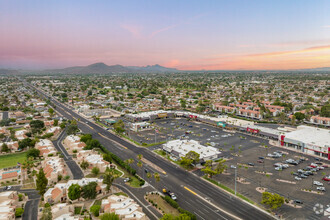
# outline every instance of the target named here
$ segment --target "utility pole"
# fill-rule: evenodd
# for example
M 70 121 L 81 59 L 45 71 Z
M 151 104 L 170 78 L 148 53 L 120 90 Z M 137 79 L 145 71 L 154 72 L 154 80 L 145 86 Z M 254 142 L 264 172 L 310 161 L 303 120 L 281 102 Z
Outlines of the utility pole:
M 235 169 L 235 196 L 237 193 L 237 167 L 233 165 L 230 166 L 232 167 L 230 168 Z

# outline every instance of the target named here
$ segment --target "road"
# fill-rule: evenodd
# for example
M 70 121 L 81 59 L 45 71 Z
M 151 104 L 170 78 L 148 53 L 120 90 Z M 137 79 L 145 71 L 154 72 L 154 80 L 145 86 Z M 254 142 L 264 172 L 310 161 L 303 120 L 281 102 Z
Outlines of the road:
M 145 148 L 138 147 L 90 122 L 53 98 L 49 99 L 56 105 L 56 110 L 69 119 L 79 119 L 78 127 L 85 133 L 89 133 L 110 151 L 117 155 L 123 159 L 136 158 L 138 154 L 142 154 L 143 157 L 162 168 L 166 173 L 166 175 L 162 174 L 160 182 L 156 183 L 151 180 L 147 180 L 160 191 L 164 186 L 178 195 L 178 202 L 181 207 L 188 210 L 196 215 L 200 219 L 208 220 L 209 219 L 272 219 L 274 218 L 264 211 L 257 208 L 221 190 L 213 184 L 205 181 L 191 173 L 186 171 L 164 159 Z M 152 168 L 145 165 L 141 170 L 133 163 L 133 167 L 138 170 L 139 175 L 143 177 L 143 168 L 156 172 Z M 50 97 L 35 88 L 40 95 L 44 95 L 46 99 Z
M 22 186 L 12 186 L 11 192 L 12 191 L 17 191 L 20 193 L 25 193 L 28 197 L 29 200 L 26 203 L 24 208 L 24 212 L 22 216 L 22 219 L 25 220 L 34 220 L 38 218 L 38 205 L 40 200 L 40 196 L 36 190 L 34 189 L 26 189 L 22 190 L 21 187 Z M 0 192 L 1 192 L 5 191 L 3 186 L 1 189 L 0 187 Z
M 67 152 L 65 148 L 62 144 L 62 142 L 66 136 L 66 131 L 63 131 L 57 140 L 53 141 L 53 143 L 58 152 L 61 152 L 63 156 L 63 158 L 65 162 L 71 171 L 72 175 L 73 175 L 73 179 L 80 179 L 84 177 L 84 175 L 82 171 L 75 161 L 72 158 Z

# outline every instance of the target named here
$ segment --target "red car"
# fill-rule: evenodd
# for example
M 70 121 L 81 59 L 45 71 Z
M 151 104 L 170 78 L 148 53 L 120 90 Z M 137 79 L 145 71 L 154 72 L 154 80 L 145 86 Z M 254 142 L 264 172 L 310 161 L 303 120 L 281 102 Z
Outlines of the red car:
M 321 179 L 325 181 L 330 181 L 330 176 L 326 176 Z
M 264 161 L 262 160 L 257 160 L 258 163 L 264 163 Z
M 327 165 L 321 165 L 322 167 L 326 168 L 330 167 Z

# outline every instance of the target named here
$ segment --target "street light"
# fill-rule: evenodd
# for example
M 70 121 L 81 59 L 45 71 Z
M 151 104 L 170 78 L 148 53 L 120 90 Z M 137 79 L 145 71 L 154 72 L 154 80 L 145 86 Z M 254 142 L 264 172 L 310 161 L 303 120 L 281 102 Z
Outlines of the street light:
M 232 167 L 230 168 L 235 169 L 235 196 L 236 194 L 237 190 L 236 192 L 237 180 L 237 167 L 233 165 L 230 166 Z

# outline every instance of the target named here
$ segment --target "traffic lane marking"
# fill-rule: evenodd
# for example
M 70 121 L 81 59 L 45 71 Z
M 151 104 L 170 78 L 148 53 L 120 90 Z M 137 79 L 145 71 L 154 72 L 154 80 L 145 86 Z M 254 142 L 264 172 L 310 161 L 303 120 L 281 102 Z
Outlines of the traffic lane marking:
M 207 203 L 211 205 L 227 215 L 235 219 L 240 220 L 242 219 L 238 217 L 233 214 L 230 213 L 224 210 L 212 203 L 201 196 L 197 194 L 197 193 L 185 186 L 184 185 L 184 189 L 185 189 L 201 199 Z M 221 216 L 218 212 L 217 214 Z M 225 218 L 224 216 L 221 217 Z
M 114 141 L 109 138 L 100 133 L 98 133 L 99 135 L 106 139 L 110 141 Z M 124 149 L 128 149 L 128 148 L 116 142 L 117 145 L 124 148 Z
M 195 195 L 197 195 L 197 193 L 196 193 L 190 189 L 185 186 L 184 185 L 184 189 L 185 189 Z

